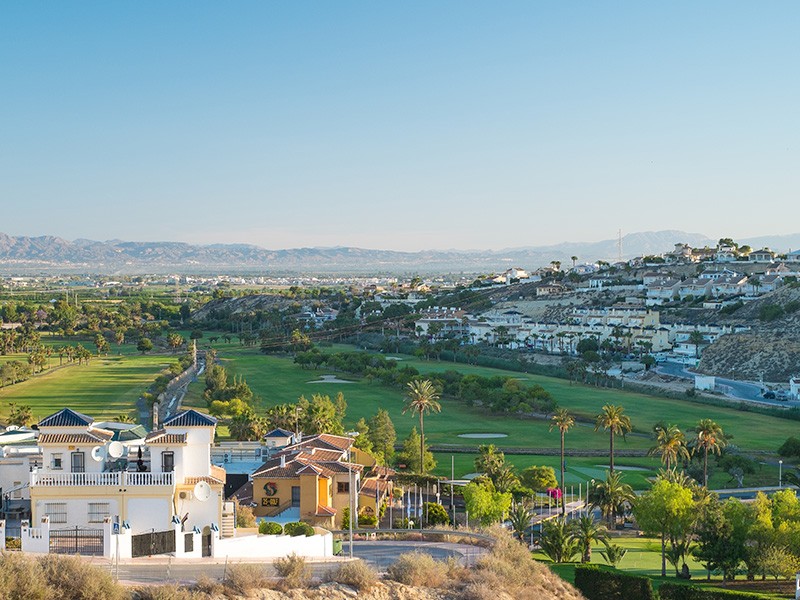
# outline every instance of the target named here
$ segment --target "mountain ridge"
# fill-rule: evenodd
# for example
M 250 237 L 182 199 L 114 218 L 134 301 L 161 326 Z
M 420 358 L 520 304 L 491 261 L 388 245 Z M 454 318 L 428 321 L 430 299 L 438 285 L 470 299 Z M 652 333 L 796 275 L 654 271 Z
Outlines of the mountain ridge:
M 0 233 L 0 270 L 17 273 L 37 271 L 68 271 L 119 273 L 167 273 L 246 272 L 291 273 L 309 272 L 326 273 L 399 273 L 465 272 L 474 273 L 501 271 L 511 266 L 532 269 L 557 261 L 567 264 L 576 255 L 580 262 L 615 261 L 619 256 L 619 240 L 611 239 L 594 242 L 568 242 L 538 246 L 519 246 L 496 250 L 423 250 L 415 252 L 341 246 L 274 249 L 243 243 L 200 245 L 174 241 L 144 242 L 116 240 L 99 241 L 82 238 L 72 241 L 54 235 L 32 236 L 16 236 Z M 622 237 L 622 259 L 670 251 L 677 242 L 699 246 L 712 245 L 717 242 L 702 234 L 671 230 L 629 233 Z M 800 244 L 800 233 L 786 236 L 764 236 L 752 239 L 766 245 L 772 240 Z

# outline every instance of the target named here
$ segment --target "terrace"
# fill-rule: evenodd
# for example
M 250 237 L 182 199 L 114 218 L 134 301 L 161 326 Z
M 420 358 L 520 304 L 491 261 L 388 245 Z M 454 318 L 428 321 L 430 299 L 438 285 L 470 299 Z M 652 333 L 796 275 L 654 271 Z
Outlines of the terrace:
M 92 473 L 68 473 L 39 470 L 33 470 L 30 474 L 30 487 L 81 487 L 104 486 L 174 486 L 174 474 L 170 472 L 163 473 L 143 472 L 128 472 L 124 471 Z

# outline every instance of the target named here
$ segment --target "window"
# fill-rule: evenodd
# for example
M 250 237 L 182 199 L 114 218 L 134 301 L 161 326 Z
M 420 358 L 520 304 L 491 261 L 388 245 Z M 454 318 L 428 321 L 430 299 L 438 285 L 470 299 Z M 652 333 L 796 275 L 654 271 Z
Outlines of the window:
M 67 507 L 66 503 L 45 503 L 45 513 L 50 519 L 51 524 L 61 523 L 62 524 L 67 523 Z
M 85 473 L 85 454 L 82 452 L 73 452 L 71 455 L 71 472 L 76 473 Z
M 109 503 L 90 502 L 88 512 L 88 522 L 93 523 L 102 523 L 105 517 L 110 517 L 110 508 Z
M 62 454 L 58 453 L 59 454 L 53 454 L 51 458 L 51 468 L 54 470 L 62 470 Z
M 340 493 L 349 493 L 349 482 L 338 482 L 337 485 L 337 492 Z
M 162 454 L 162 472 L 174 472 L 174 452 L 170 451 L 163 451 Z

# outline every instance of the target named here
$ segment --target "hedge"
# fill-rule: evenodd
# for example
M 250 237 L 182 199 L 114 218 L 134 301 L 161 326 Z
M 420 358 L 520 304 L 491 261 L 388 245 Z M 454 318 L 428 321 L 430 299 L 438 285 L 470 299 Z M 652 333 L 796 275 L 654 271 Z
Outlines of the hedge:
M 732 590 L 701 588 L 696 586 L 675 584 L 671 583 L 663 583 L 659 588 L 659 596 L 661 600 L 763 600 L 764 596 L 757 594 Z
M 283 533 L 283 528 L 279 523 L 273 522 L 263 521 L 259 523 L 258 529 L 260 534 L 271 535 L 279 535 Z
M 286 535 L 293 536 L 299 536 L 303 535 L 308 536 L 313 536 L 315 532 L 314 528 L 309 524 L 302 522 L 291 522 L 285 524 L 283 528 Z
M 646 577 L 631 575 L 608 568 L 603 568 L 596 565 L 577 565 L 575 571 L 575 585 L 588 600 L 658 600 L 657 596 L 653 589 L 651 580 Z

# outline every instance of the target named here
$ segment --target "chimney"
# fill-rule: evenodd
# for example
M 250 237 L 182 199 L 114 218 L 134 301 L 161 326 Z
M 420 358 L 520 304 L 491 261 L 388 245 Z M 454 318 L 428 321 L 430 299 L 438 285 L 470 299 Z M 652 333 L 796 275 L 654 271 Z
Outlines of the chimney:
M 283 468 L 286 466 L 286 459 L 285 455 L 281 455 L 280 460 L 280 467 Z
M 312 447 L 311 450 L 311 455 L 313 456 L 315 453 L 317 448 L 316 447 Z

